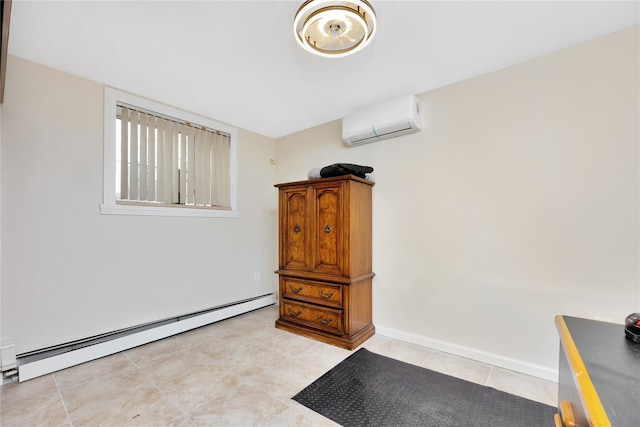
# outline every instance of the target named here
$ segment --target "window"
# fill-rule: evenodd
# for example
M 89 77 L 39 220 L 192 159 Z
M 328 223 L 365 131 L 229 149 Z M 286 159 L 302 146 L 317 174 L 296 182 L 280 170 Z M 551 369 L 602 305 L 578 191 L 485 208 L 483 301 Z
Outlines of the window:
M 108 214 L 238 217 L 237 207 L 236 148 L 237 130 L 202 117 L 109 88 L 105 88 L 105 139 L 104 143 L 105 173 L 104 202 L 101 206 L 101 213 Z

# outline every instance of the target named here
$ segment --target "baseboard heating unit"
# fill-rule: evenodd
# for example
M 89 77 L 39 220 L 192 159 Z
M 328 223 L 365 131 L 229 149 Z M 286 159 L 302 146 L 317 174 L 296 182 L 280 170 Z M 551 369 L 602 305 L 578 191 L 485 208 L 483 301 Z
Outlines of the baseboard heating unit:
M 17 375 L 20 382 L 113 354 L 226 319 L 250 312 L 276 303 L 276 295 L 272 293 L 201 311 L 129 328 L 28 353 L 17 355 Z

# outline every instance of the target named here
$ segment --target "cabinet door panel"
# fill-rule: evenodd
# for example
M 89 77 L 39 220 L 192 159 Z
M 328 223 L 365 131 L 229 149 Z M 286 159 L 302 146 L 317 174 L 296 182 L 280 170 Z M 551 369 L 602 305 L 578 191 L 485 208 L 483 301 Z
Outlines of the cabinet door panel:
M 302 188 L 285 190 L 281 195 L 283 199 L 281 200 L 283 211 L 281 229 L 281 241 L 282 267 L 286 269 L 303 270 L 310 270 L 309 266 L 310 256 L 310 225 L 309 214 L 310 206 L 306 187 Z
M 315 193 L 316 213 L 315 233 L 316 239 L 315 262 L 314 271 L 319 272 L 338 275 L 342 275 L 343 270 L 342 237 L 342 217 L 343 213 L 342 202 L 342 186 L 339 184 L 328 187 L 317 188 Z

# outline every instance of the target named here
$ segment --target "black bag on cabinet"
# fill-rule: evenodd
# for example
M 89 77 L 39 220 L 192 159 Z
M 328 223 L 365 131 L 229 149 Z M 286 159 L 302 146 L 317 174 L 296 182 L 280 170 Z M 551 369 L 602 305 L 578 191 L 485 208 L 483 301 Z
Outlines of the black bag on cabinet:
M 320 176 L 324 178 L 331 177 L 341 176 L 346 175 L 354 175 L 361 178 L 366 178 L 366 174 L 373 172 L 373 168 L 369 166 L 363 166 L 354 164 L 346 163 L 337 163 L 329 166 L 323 167 L 320 171 Z

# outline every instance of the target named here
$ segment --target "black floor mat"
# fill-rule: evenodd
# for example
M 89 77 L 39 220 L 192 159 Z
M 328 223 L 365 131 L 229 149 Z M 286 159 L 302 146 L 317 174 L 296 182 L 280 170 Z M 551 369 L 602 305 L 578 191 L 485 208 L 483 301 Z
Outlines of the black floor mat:
M 451 426 L 522 427 L 553 426 L 556 408 L 484 386 L 469 382 L 360 349 L 292 398 L 307 407 L 344 426 L 423 426 L 446 427 Z

